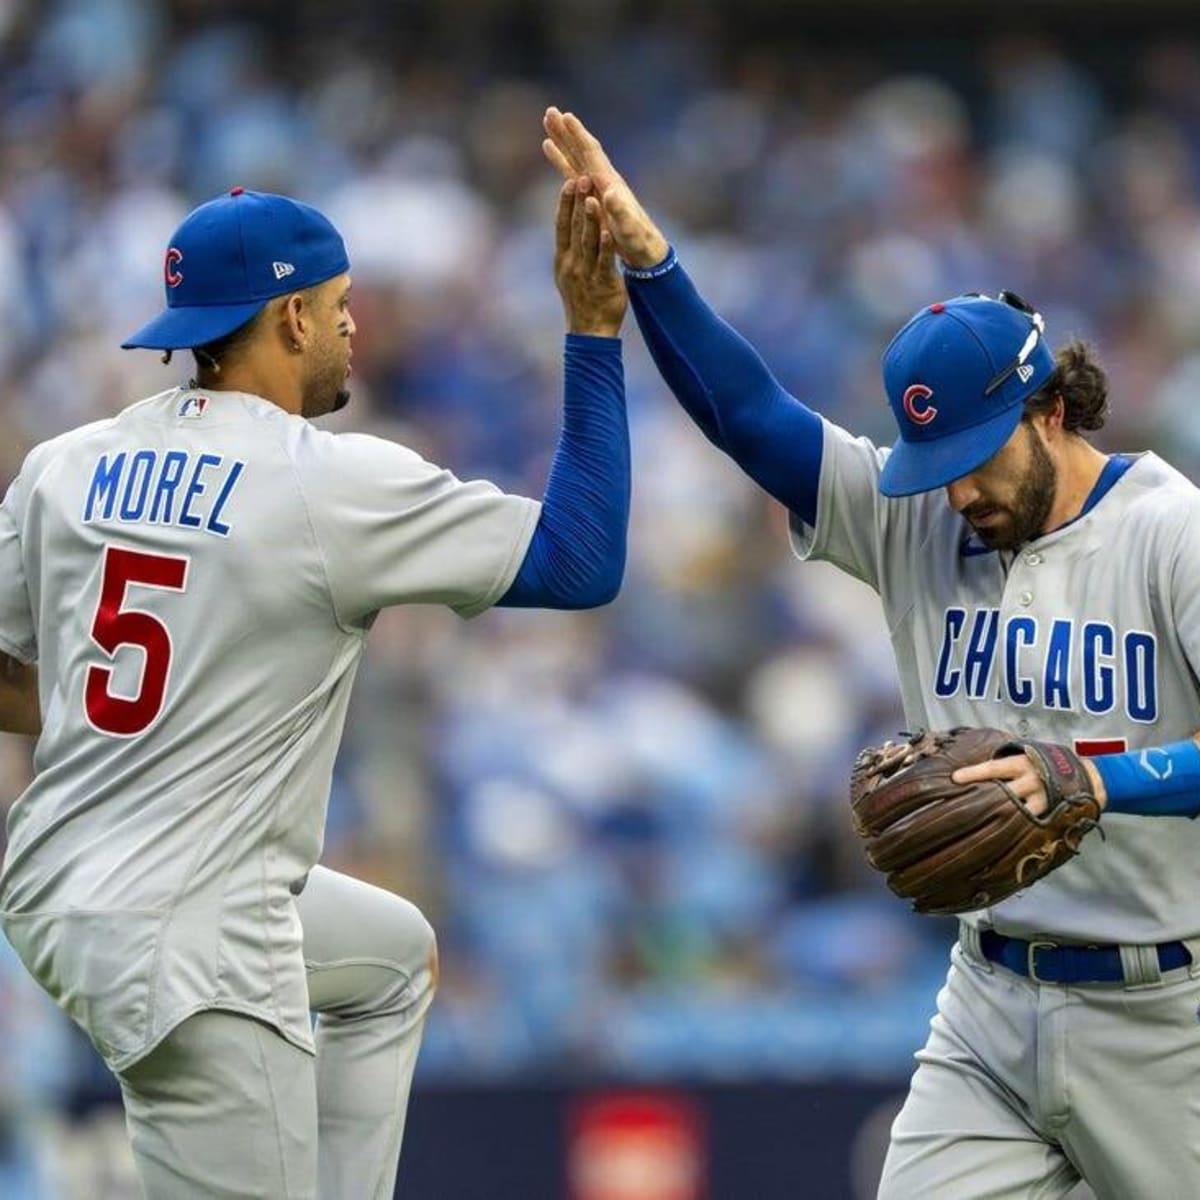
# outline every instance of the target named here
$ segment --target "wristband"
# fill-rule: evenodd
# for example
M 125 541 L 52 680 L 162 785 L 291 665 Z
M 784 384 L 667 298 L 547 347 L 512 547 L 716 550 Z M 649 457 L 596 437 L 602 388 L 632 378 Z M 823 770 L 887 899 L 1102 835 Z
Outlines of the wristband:
M 1148 816 L 1183 816 L 1194 818 L 1200 815 L 1200 748 L 1191 738 L 1166 745 L 1111 755 L 1098 756 L 1091 759 L 1106 788 L 1106 812 L 1127 813 Z
M 667 256 L 659 263 L 649 268 L 634 268 L 622 262 L 622 271 L 625 277 L 637 280 L 652 280 L 658 278 L 674 269 L 678 262 L 678 258 L 673 244 L 668 250 Z

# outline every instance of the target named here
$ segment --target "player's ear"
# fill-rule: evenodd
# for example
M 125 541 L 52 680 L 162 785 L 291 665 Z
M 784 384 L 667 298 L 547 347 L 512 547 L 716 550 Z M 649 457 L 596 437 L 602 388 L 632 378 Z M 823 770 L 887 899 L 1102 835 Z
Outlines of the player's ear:
M 1037 428 L 1043 439 L 1055 437 L 1063 431 L 1065 412 L 1065 401 L 1061 392 L 1055 392 L 1048 403 L 1039 404 L 1037 410 L 1027 414 L 1026 418 Z
M 305 292 L 296 292 L 284 297 L 282 312 L 282 331 L 286 342 L 292 350 L 301 350 L 307 341 L 311 317 L 306 301 Z
M 1047 433 L 1052 430 L 1056 433 L 1061 432 L 1065 418 L 1065 400 L 1061 391 L 1053 394 L 1053 405 L 1043 414 L 1045 418 L 1045 426 Z

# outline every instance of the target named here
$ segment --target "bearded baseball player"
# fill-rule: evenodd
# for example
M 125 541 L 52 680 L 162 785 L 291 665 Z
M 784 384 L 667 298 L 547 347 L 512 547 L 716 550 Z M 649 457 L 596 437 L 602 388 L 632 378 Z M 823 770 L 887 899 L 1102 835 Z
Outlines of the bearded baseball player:
M 1040 315 L 1014 295 L 965 295 L 923 308 L 899 331 L 883 356 L 883 381 L 900 436 L 889 450 L 852 436 L 787 394 L 747 343 L 705 305 L 669 245 L 589 132 L 573 115 L 548 110 L 546 156 L 568 179 L 586 173 L 597 187 L 622 259 L 638 324 L 665 381 L 707 437 L 789 509 L 795 554 L 830 561 L 879 592 L 891 631 L 909 729 L 940 731 L 864 754 L 855 776 L 855 819 L 872 860 L 921 911 L 964 912 L 948 976 L 906 1103 L 895 1123 L 879 1193 L 888 1200 L 1059 1197 L 1084 1178 L 1101 1199 L 1186 1198 L 1200 1194 L 1200 914 L 1195 873 L 1200 847 L 1200 751 L 1191 735 L 1200 725 L 1200 492 L 1154 454 L 1102 455 L 1084 437 L 1104 423 L 1105 373 L 1083 343 L 1049 348 Z M 947 794 L 935 821 L 921 816 L 929 792 Z
M 353 333 L 348 255 L 336 228 L 316 210 L 290 198 L 235 189 L 193 211 L 173 235 L 165 260 L 166 309 L 124 345 L 194 352 L 198 378 L 33 449 L 0 508 L 0 728 L 39 735 L 33 783 L 12 807 L 0 898 L 2 928 L 33 976 L 88 1034 L 120 1080 L 137 1168 L 151 1200 L 199 1197 L 350 1200 L 392 1197 L 413 1067 L 436 980 L 435 936 L 420 912 L 404 899 L 318 866 L 331 772 L 354 677 L 375 615 L 386 605 L 435 602 L 469 618 L 494 604 L 578 609 L 610 601 L 622 579 L 629 498 L 629 455 L 619 331 L 627 299 L 595 198 L 584 179 L 564 185 L 557 212 L 555 274 L 566 317 L 564 424 L 542 502 L 505 494 L 487 482 L 464 482 L 402 446 L 370 436 L 321 432 L 308 421 L 347 403 Z

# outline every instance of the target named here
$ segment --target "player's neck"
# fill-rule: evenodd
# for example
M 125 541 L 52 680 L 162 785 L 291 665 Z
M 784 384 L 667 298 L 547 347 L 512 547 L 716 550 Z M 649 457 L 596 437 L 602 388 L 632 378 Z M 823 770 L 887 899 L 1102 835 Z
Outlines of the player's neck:
M 1107 462 L 1107 457 L 1080 436 L 1069 436 L 1065 441 L 1058 465 L 1058 480 L 1054 502 L 1042 530 L 1043 534 L 1049 532 L 1078 517 L 1096 485 Z
M 292 415 L 302 412 L 302 398 L 300 389 L 288 372 L 274 370 L 253 358 L 223 365 L 218 370 L 202 369 L 197 376 L 197 386 L 204 390 L 237 392 L 251 394 L 273 403 Z

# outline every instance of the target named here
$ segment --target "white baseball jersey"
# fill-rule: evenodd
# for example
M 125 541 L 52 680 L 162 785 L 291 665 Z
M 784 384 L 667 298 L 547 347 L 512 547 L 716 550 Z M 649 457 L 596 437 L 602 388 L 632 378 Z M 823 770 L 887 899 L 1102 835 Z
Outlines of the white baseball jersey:
M 399 445 L 363 435 L 331 435 L 255 396 L 174 389 L 32 450 L 0 509 L 0 651 L 38 665 L 43 731 L 36 748 L 35 780 L 10 811 L 8 852 L 0 885 L 0 923 L 33 975 L 88 1032 L 114 1069 L 132 1064 L 192 1012 L 213 1007 L 244 1012 L 277 1026 L 292 1041 L 312 1049 L 299 921 L 291 891 L 320 855 L 331 772 L 353 679 L 374 615 L 387 604 L 437 603 L 474 616 L 504 595 L 523 559 L 541 507 L 482 482 L 464 483 Z
M 960 725 L 998 727 L 1019 736 L 1065 743 L 1086 754 L 1151 747 L 1191 736 L 1200 726 L 1200 490 L 1154 455 L 1142 454 L 1088 513 L 1012 553 L 987 552 L 941 490 L 896 500 L 879 495 L 878 476 L 888 453 L 826 421 L 816 528 L 792 516 L 792 541 L 799 558 L 824 558 L 869 584 L 881 595 L 897 660 L 905 715 L 910 728 L 944 729 Z M 1032 887 L 968 919 L 1016 936 L 1043 934 L 1087 942 L 1147 944 L 1200 935 L 1196 875 L 1200 854 L 1200 824 L 1191 819 L 1114 814 L 1103 817 L 1106 839 L 1086 837 L 1079 856 Z M 1153 755 L 1142 765 L 1154 771 Z

